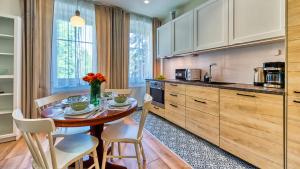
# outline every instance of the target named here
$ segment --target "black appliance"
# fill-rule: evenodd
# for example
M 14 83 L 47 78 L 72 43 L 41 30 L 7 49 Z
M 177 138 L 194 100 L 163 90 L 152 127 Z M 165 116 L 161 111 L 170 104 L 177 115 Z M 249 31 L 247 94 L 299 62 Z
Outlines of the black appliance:
M 164 102 L 165 104 L 164 95 L 165 91 L 164 90 L 164 82 L 158 81 L 150 81 L 150 94 L 153 98 L 153 99 L 152 103 L 157 106 L 163 108 L 164 108 Z
M 285 63 L 283 62 L 266 62 L 263 67 L 264 67 L 265 80 L 264 87 L 273 88 L 284 88 L 285 78 Z

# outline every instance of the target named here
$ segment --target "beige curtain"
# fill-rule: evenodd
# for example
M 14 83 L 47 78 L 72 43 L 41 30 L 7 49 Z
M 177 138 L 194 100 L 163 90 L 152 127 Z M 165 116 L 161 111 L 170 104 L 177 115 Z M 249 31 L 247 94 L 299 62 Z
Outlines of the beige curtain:
M 161 68 L 161 59 L 157 58 L 157 29 L 160 25 L 161 27 L 161 21 L 156 18 L 153 18 L 152 25 L 152 29 L 153 33 L 152 31 L 153 39 L 152 37 L 153 41 L 152 45 L 153 47 L 153 76 L 154 78 L 160 75 L 161 73 L 160 66 Z
M 23 9 L 23 20 L 22 51 L 22 109 L 25 114 L 26 118 L 34 118 L 38 117 L 38 115 L 34 105 L 34 99 L 49 95 L 50 87 L 50 72 L 51 50 L 52 27 L 53 9 L 53 0 L 24 0 L 22 5 Z
M 129 14 L 120 8 L 103 6 L 96 6 L 96 23 L 98 54 L 98 61 L 99 71 L 103 73 L 107 78 L 108 80 L 105 85 L 106 88 L 128 88 L 128 80 L 129 48 Z

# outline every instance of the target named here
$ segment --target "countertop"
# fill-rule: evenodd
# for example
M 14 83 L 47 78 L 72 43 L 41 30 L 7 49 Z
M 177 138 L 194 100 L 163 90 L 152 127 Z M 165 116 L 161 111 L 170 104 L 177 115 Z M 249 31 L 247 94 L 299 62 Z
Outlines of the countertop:
M 199 81 L 190 81 L 174 80 L 170 79 L 166 80 L 147 79 L 145 80 L 147 81 L 157 81 L 168 82 L 172 83 L 185 84 L 201 86 L 218 88 L 222 89 L 237 90 L 251 92 L 263 93 L 267 94 L 284 95 L 285 91 L 284 89 L 268 88 L 257 86 L 255 86 L 251 84 L 241 84 L 237 83 L 231 84 L 222 85 L 218 84 L 211 84 Z

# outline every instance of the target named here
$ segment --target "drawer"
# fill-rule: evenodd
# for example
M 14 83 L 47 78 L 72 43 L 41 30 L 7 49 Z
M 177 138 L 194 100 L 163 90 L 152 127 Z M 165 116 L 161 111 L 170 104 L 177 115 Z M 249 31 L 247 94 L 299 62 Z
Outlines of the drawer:
M 179 94 L 181 94 L 185 95 L 186 87 L 184 84 L 170 83 L 165 83 L 165 90 L 171 92 Z
M 189 108 L 190 108 L 204 112 L 215 116 L 219 116 L 219 104 L 218 102 L 206 100 L 194 97 L 188 96 L 186 96 L 186 107 Z
M 186 95 L 189 96 L 195 97 L 203 99 L 212 101 L 219 102 L 219 89 L 215 88 L 207 87 L 198 86 L 188 85 L 186 87 Z
M 169 103 L 174 103 L 180 105 L 185 106 L 186 102 L 185 100 L 185 98 L 186 100 L 185 95 L 181 94 L 178 94 L 171 91 L 167 91 L 165 94 L 165 100 L 171 102 Z
M 195 109 L 186 108 L 186 129 L 199 136 L 215 144 L 215 145 L 219 145 L 219 118 L 218 116 L 210 115 L 210 114 L 195 110 Z
M 166 116 L 165 115 L 164 111 L 166 111 L 164 109 L 152 104 L 151 104 L 149 112 L 150 111 L 153 113 L 162 117 Z
M 289 71 L 288 74 L 288 84 L 287 82 L 288 86 L 287 87 L 288 91 L 288 95 L 291 96 L 300 96 L 300 71 Z
M 167 102 L 165 104 L 165 118 L 170 121 L 184 128 L 185 128 L 185 107 L 183 106 L 178 105 L 173 103 Z
M 287 136 L 288 140 L 287 148 L 288 158 L 288 168 L 297 168 L 299 165 L 300 167 L 300 137 L 299 133 L 300 129 L 300 97 L 290 97 L 289 95 L 288 100 L 288 128 Z

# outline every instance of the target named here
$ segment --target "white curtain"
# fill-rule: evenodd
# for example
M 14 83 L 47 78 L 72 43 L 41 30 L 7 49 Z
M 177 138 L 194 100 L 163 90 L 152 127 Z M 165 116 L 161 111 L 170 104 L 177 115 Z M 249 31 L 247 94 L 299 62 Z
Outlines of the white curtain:
M 96 43 L 95 20 L 95 9 L 93 4 L 83 1 L 78 1 L 78 8 L 80 12 L 81 17 L 85 19 L 86 25 L 80 28 L 72 27 L 69 21 L 71 16 L 75 15 L 75 12 L 77 8 L 76 0 L 55 0 L 54 8 L 53 27 L 52 53 L 51 68 L 51 93 L 64 92 L 62 91 L 79 90 L 84 89 L 88 87 L 88 84 L 82 81 L 82 77 L 89 72 L 95 72 L 97 69 L 97 58 Z
M 129 60 L 129 87 L 134 89 L 134 97 L 141 101 L 143 100 L 143 97 L 146 91 L 145 83 L 145 79 L 153 77 L 153 61 L 152 38 L 152 20 L 151 18 L 134 14 L 130 14 L 130 29 Z M 141 105 L 141 102 L 138 104 Z

